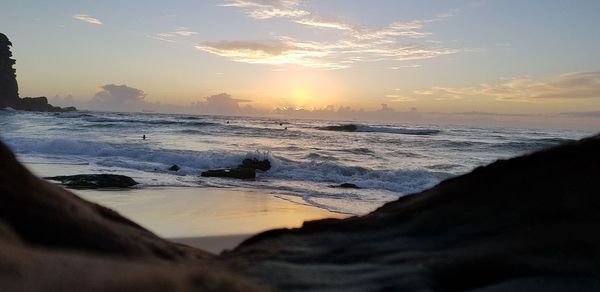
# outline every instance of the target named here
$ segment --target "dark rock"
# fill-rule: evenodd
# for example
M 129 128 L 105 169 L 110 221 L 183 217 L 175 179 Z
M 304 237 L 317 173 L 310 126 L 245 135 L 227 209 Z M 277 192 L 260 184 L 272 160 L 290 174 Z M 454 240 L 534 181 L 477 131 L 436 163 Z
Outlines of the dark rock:
M 242 161 L 242 164 L 238 167 L 243 168 L 250 168 L 259 170 L 263 171 L 267 171 L 271 168 L 271 164 L 269 160 L 268 159 L 260 160 L 259 160 L 255 158 L 249 159 L 251 158 L 247 158 Z
M 162 239 L 112 210 L 84 200 L 67 190 L 32 175 L 25 167 L 20 164 L 4 144 L 0 142 L 0 212 L 0 228 L 3 224 L 22 241 L 33 246 L 42 246 L 47 248 L 68 249 L 108 256 L 160 258 L 170 260 L 188 258 L 209 257 L 208 253 L 177 245 Z M 0 243 L 4 237 L 0 231 Z M 0 247 L 0 256 L 4 250 Z
M 178 165 L 175 164 L 168 168 L 169 171 L 175 171 L 175 172 L 181 169 L 180 168 Z
M 0 33 L 0 109 L 9 107 L 17 110 L 34 111 L 57 112 L 61 112 L 76 111 L 76 108 L 72 107 L 63 108 L 50 105 L 46 97 L 33 97 L 19 98 L 18 87 L 16 76 L 16 71 L 13 67 L 15 60 L 11 58 L 12 54 L 10 50 L 11 43 L 6 35 Z
M 13 66 L 15 64 L 15 60 L 11 58 L 13 53 L 10 50 L 11 43 L 6 35 L 0 33 L 0 108 L 8 107 L 13 104 L 19 99 L 17 82 L 16 77 L 16 72 Z
M 255 169 L 249 168 L 233 168 L 229 169 L 222 169 L 208 170 L 201 173 L 201 177 L 220 177 L 226 178 L 249 179 L 255 179 L 256 175 Z
M 593 291 L 600 288 L 600 234 L 597 230 L 600 223 L 600 194 L 597 182 L 600 178 L 600 135 L 591 138 L 508 160 L 500 160 L 488 166 L 477 168 L 471 173 L 447 180 L 433 188 L 420 193 L 402 197 L 365 216 L 345 219 L 329 219 L 307 222 L 300 229 L 284 229 L 267 231 L 247 240 L 233 251 L 222 255 L 220 259 L 232 264 L 238 270 L 269 284 L 276 290 L 434 291 L 543 291 Z
M 349 124 L 345 125 L 327 126 L 319 128 L 319 129 L 323 130 L 334 131 L 353 132 L 357 131 L 358 129 L 358 127 L 356 125 L 352 124 Z
M 15 103 L 14 103 L 9 106 L 17 110 L 32 111 L 55 112 L 68 112 L 78 110 L 74 107 L 69 107 L 63 108 L 50 105 L 46 97 L 27 97 L 20 99 Z
M 2 291 L 144 291 L 262 291 L 266 289 L 243 276 L 236 274 L 220 263 L 212 262 L 213 254 L 162 239 L 112 210 L 84 200 L 69 191 L 34 176 L 18 162 L 5 145 L 0 142 L 0 217 L 0 284 Z
M 44 179 L 59 181 L 64 185 L 68 187 L 80 189 L 114 188 L 128 188 L 137 185 L 138 183 L 130 177 L 122 175 L 108 174 L 83 174 L 79 175 L 60 176 L 48 177 Z
M 360 187 L 355 184 L 351 183 L 343 183 L 339 185 L 333 185 L 330 187 L 339 188 L 345 188 L 360 189 Z

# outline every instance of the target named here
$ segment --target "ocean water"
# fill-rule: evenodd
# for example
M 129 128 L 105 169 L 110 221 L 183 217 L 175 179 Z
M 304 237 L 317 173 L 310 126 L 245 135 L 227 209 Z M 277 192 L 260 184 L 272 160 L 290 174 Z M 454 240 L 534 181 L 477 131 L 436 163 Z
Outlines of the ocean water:
M 476 167 L 504 158 L 526 153 L 593 134 L 586 131 L 426 125 L 394 123 L 342 122 L 264 118 L 135 113 L 80 112 L 68 113 L 35 113 L 0 110 L 0 138 L 16 152 L 20 160 L 28 164 L 49 164 L 58 166 L 56 175 L 83 173 L 112 173 L 128 175 L 141 183 L 140 188 L 151 188 L 156 186 L 239 188 L 246 190 L 267 190 L 272 196 L 341 213 L 362 214 L 398 197 L 431 187 L 444 179 L 465 173 Z M 271 170 L 258 174 L 255 181 L 199 177 L 201 172 L 208 169 L 234 167 L 247 157 L 269 159 L 273 166 Z M 343 183 L 357 184 L 362 189 L 346 189 L 330 187 Z M 182 169 L 174 173 L 166 169 L 175 163 Z

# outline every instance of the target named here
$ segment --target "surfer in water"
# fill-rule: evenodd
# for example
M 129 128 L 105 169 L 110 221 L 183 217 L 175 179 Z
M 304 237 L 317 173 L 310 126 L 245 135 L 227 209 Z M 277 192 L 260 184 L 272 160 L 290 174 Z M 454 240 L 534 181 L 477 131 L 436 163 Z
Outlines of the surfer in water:
M 146 140 L 146 135 L 143 135 L 142 138 L 144 140 Z

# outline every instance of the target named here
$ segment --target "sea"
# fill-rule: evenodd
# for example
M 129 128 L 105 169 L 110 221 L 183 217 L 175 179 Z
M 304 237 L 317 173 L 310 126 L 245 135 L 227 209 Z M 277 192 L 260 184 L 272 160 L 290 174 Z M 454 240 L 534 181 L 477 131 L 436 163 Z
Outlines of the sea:
M 367 213 L 387 202 L 431 187 L 445 179 L 466 173 L 479 166 L 563 143 L 594 134 L 588 131 L 548 129 L 499 128 L 448 125 L 312 120 L 249 117 L 79 111 L 66 113 L 39 113 L 8 110 L 0 110 L 0 139 L 9 146 L 26 165 L 55 165 L 55 175 L 66 175 L 82 173 L 110 173 L 128 175 L 140 183 L 139 188 L 174 187 L 199 188 L 231 188 L 249 190 L 259 190 L 267 195 L 344 214 L 358 215 Z M 210 169 L 237 167 L 246 158 L 268 159 L 272 166 L 270 170 L 258 173 L 256 180 L 245 180 L 201 177 L 200 172 Z M 341 183 L 353 183 L 361 189 L 338 188 Z M 176 172 L 168 170 L 174 164 L 181 169 Z

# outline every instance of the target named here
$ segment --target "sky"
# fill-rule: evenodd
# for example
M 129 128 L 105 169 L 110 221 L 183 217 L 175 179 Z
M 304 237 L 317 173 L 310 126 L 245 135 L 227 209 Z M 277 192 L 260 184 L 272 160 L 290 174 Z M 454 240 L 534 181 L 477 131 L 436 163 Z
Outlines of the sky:
M 521 126 L 577 128 L 600 128 L 600 40 L 598 36 L 600 0 L 565 1 L 459 0 L 427 1 L 384 0 L 183 0 L 179 1 L 115 0 L 65 0 L 45 1 L 15 0 L 3 2 L 0 12 L 0 29 L 12 42 L 21 96 L 48 96 L 54 104 L 99 110 L 181 112 L 203 114 L 270 115 L 287 117 L 413 121 L 432 123 L 441 122 Z

